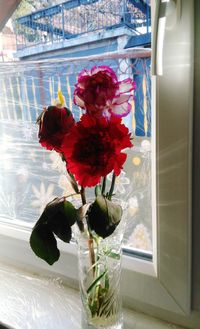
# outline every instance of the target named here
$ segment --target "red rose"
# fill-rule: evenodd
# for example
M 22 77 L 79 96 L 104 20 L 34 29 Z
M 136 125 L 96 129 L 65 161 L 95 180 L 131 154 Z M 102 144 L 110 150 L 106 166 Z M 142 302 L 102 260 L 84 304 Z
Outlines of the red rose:
M 61 108 L 54 106 L 49 106 L 46 111 L 45 110 L 43 114 L 39 124 L 40 125 L 39 130 L 39 136 L 38 134 L 40 144 L 44 147 L 49 150 L 53 150 L 53 149 L 58 152 L 62 152 L 61 146 L 63 139 L 65 136 L 69 131 L 74 124 L 75 122 L 70 110 L 69 110 L 65 107 Z
M 128 129 L 125 125 L 121 123 L 121 119 L 112 116 L 109 121 L 104 118 L 96 118 L 86 114 L 81 117 L 81 119 L 71 130 L 67 137 L 64 138 L 62 149 L 68 164 L 67 167 L 70 172 L 75 175 L 75 177 L 79 184 L 84 187 L 92 187 L 99 183 L 102 177 L 104 177 L 114 169 L 115 175 L 119 175 L 127 156 L 122 150 L 133 145 L 130 140 L 130 134 Z

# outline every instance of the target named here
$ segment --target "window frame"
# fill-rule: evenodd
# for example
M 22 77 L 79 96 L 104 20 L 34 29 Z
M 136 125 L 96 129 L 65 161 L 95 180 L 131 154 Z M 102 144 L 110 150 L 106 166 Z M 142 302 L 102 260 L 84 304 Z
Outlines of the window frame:
M 153 87 L 156 92 L 156 100 L 154 92 L 153 98 L 156 103 L 156 134 L 160 142 L 154 145 L 156 156 L 156 177 L 153 177 L 153 183 L 156 179 L 156 201 L 157 207 L 154 211 L 154 233 L 153 252 L 154 262 L 123 255 L 122 288 L 122 292 L 125 306 L 156 316 L 165 320 L 192 328 L 198 328 L 200 321 L 200 308 L 197 304 L 198 311 L 193 311 L 192 302 L 200 291 L 198 284 L 197 291 L 192 293 L 192 280 L 191 276 L 192 254 L 191 244 L 192 232 L 192 210 L 191 206 L 192 184 L 192 122 L 193 108 L 192 99 L 188 99 L 188 95 L 193 95 L 193 28 L 192 23 L 188 20 L 188 29 L 184 36 L 184 45 L 180 43 L 175 52 L 173 52 L 172 45 L 168 44 L 170 50 L 164 49 L 165 54 L 170 52 L 169 62 L 164 62 L 164 76 L 153 78 Z M 41 275 L 60 275 L 68 285 L 78 288 L 76 245 L 70 245 L 58 242 L 61 252 L 60 260 L 51 267 L 35 256 L 29 246 L 30 229 L 0 222 L 0 258 L 2 262 L 9 263 Z M 179 78 L 170 67 L 170 62 L 174 56 L 180 55 L 182 51 L 185 55 L 185 63 L 184 77 Z M 194 0 L 190 2 L 183 0 L 182 14 L 190 18 L 193 13 Z M 200 244 L 196 237 L 193 247 L 193 252 L 199 248 Z M 196 4 L 196 15 L 200 13 L 200 5 Z M 168 36 L 172 32 L 168 30 L 165 37 L 167 44 Z M 181 182 L 181 189 L 174 183 Z M 182 92 L 187 86 L 188 94 Z M 172 215 L 169 221 L 169 207 Z M 179 122 L 178 126 L 173 122 Z M 158 219 L 155 223 L 156 214 Z M 172 150 L 169 145 L 174 146 Z

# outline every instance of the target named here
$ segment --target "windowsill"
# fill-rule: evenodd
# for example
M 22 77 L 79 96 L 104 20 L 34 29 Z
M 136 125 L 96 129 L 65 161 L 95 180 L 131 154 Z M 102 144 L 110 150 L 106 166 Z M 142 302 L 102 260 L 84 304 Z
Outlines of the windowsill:
M 0 268 L 0 312 L 1 316 L 0 321 L 6 325 L 14 329 L 25 329 L 30 328 L 39 329 L 43 328 L 54 329 L 62 329 L 66 328 L 75 329 L 81 329 L 81 308 L 79 295 L 78 291 L 65 286 L 60 278 L 48 278 L 32 274 L 1 263 Z M 124 309 L 124 329 L 169 329 L 169 324 L 142 314 L 130 310 Z M 172 325 L 174 329 L 177 329 L 181 327 Z

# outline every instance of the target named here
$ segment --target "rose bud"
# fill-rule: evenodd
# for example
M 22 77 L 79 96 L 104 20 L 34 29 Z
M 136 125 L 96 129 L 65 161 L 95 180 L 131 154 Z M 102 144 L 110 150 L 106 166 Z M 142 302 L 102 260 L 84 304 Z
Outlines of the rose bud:
M 47 109 L 45 108 L 41 116 L 38 120 L 39 124 L 39 133 L 38 135 L 40 144 L 44 147 L 49 150 L 54 150 L 58 152 L 63 152 L 61 147 L 63 139 L 68 133 L 75 122 L 72 114 L 70 110 L 65 107 L 61 108 L 57 106 L 49 106 Z

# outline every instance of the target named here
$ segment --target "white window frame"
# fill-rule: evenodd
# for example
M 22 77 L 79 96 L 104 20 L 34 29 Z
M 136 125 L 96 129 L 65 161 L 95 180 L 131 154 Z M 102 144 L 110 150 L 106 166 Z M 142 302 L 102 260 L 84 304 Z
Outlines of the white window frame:
M 123 255 L 122 292 L 124 299 L 124 305 L 161 318 L 170 322 L 197 329 L 200 327 L 200 306 L 196 302 L 197 311 L 192 310 L 192 301 L 196 299 L 191 297 L 192 291 L 191 269 L 192 257 L 191 243 L 192 219 L 191 209 L 192 175 L 192 118 L 193 108 L 192 99 L 188 99 L 188 95 L 193 95 L 193 24 L 188 20 L 188 27 L 185 31 L 184 39 L 177 44 L 170 34 L 170 30 L 166 32 L 165 40 L 168 48 L 164 48 L 164 53 L 168 55 L 168 61 L 163 63 L 164 75 L 153 80 L 153 84 L 156 90 L 156 100 L 153 96 L 156 106 L 156 133 L 157 137 L 156 152 L 156 186 L 157 222 L 153 224 L 155 230 L 153 248 L 154 262 Z M 78 287 L 78 279 L 76 245 L 57 242 L 62 250 L 60 260 L 51 267 L 34 255 L 29 246 L 30 229 L 0 222 L 0 260 L 27 269 L 43 275 L 55 274 L 60 276 L 71 286 Z M 182 15 L 192 15 L 192 6 L 193 0 L 183 0 Z M 174 71 L 172 65 L 173 59 L 180 55 L 180 66 Z M 177 34 L 183 27 L 179 24 Z M 198 248 L 199 242 L 195 243 L 193 247 Z M 168 33 L 172 43 L 168 44 Z M 200 289 L 199 284 L 196 284 L 199 293 Z M 181 52 L 188 56 L 181 57 Z M 200 7 L 197 3 L 199 13 Z

